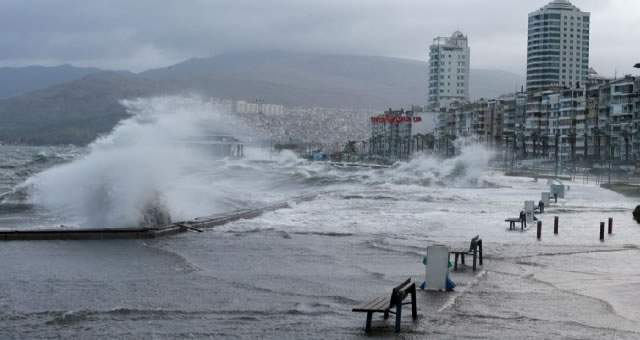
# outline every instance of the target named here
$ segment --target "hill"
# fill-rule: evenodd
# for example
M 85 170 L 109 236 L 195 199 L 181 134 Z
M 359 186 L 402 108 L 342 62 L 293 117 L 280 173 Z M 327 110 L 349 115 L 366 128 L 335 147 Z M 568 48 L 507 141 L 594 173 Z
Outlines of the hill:
M 428 71 L 426 62 L 414 60 L 372 56 L 328 55 L 282 52 L 227 53 L 209 58 L 193 59 L 165 68 L 147 71 L 140 74 L 151 79 L 179 84 L 184 87 L 196 88 L 205 94 L 225 98 L 259 99 L 265 102 L 294 106 L 308 106 L 380 109 L 390 107 L 406 107 L 412 104 L 421 105 L 426 102 Z M 471 97 L 475 99 L 482 97 L 489 98 L 519 89 L 524 82 L 522 77 L 504 70 L 471 70 Z
M 420 61 L 383 57 L 311 54 L 279 52 L 256 52 L 219 55 L 211 58 L 191 59 L 169 67 L 150 70 L 137 74 L 126 72 L 96 72 L 84 77 L 0 101 L 0 141 L 12 143 L 43 144 L 86 144 L 101 134 L 109 131 L 128 114 L 119 102 L 123 99 L 184 92 L 195 92 L 210 97 L 250 100 L 258 99 L 264 102 L 290 106 L 380 110 L 390 107 L 407 107 L 412 104 L 423 104 L 426 100 L 427 64 Z M 472 70 L 471 91 L 473 97 L 494 97 L 518 88 L 523 81 L 522 77 L 502 71 Z
M 14 96 L 45 88 L 62 83 L 79 79 L 93 73 L 101 71 L 96 68 L 82 68 L 69 65 L 61 65 L 52 67 L 40 66 L 12 67 L 0 67 L 0 99 L 8 98 Z
M 47 144 L 69 144 L 86 145 L 102 134 L 107 133 L 121 120 L 127 117 L 127 112 L 119 102 L 122 99 L 142 97 L 160 93 L 160 88 L 150 82 L 140 78 L 131 73 L 121 72 L 99 72 L 81 79 L 53 86 L 24 95 L 0 101 L 0 137 L 0 141 L 13 143 L 42 145 Z

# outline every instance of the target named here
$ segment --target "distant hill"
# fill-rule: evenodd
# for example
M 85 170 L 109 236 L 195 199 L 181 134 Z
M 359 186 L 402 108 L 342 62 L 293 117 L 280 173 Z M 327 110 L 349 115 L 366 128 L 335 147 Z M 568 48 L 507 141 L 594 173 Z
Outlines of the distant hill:
M 470 73 L 470 95 L 472 99 L 489 98 L 495 98 L 503 94 L 511 93 L 519 91 L 526 83 L 526 79 L 522 76 L 510 72 L 499 70 L 475 69 L 471 69 Z
M 426 64 L 418 61 L 391 58 L 362 56 L 327 55 L 275 52 L 226 54 L 204 59 L 192 59 L 167 68 L 152 70 L 140 74 L 155 80 L 179 83 L 186 87 L 196 87 L 207 94 L 224 98 L 259 99 L 265 102 L 294 106 L 310 106 L 352 108 L 378 108 L 405 106 L 425 102 Z
M 101 134 L 108 133 L 121 119 L 128 117 L 125 109 L 118 101 L 122 99 L 141 97 L 161 93 L 161 89 L 154 84 L 139 77 L 132 73 L 122 72 L 99 72 L 81 79 L 35 91 L 28 94 L 0 101 L 0 141 L 13 143 L 32 144 L 69 144 L 84 145 L 89 143 Z
M 92 73 L 101 71 L 96 68 L 82 68 L 69 65 L 61 65 L 52 67 L 40 66 L 12 67 L 0 67 L 0 99 L 6 98 L 37 90 L 46 88 L 50 86 L 82 78 Z
M 313 106 L 351 108 L 371 108 L 406 107 L 412 104 L 423 105 L 426 101 L 428 70 L 427 63 L 422 61 L 383 57 L 340 55 L 327 55 L 281 52 L 226 53 L 210 58 L 193 59 L 165 68 L 151 70 L 140 74 L 151 79 L 181 84 L 184 87 L 195 87 L 207 94 L 225 98 L 259 99 L 265 102 L 296 106 Z M 519 89 L 524 82 L 523 77 L 509 72 L 497 70 L 471 70 L 471 98 L 494 97 Z
M 427 64 L 420 61 L 381 57 L 312 54 L 277 52 L 225 54 L 209 58 L 193 59 L 165 68 L 155 69 L 137 74 L 125 72 L 96 72 L 84 77 L 0 101 L 0 141 L 14 143 L 43 144 L 85 144 L 113 128 L 117 122 L 127 116 L 126 109 L 118 102 L 122 99 L 183 92 L 193 92 L 212 97 L 249 100 L 259 99 L 264 102 L 290 106 L 369 109 L 375 112 L 390 107 L 407 107 L 412 104 L 423 104 L 426 100 Z M 493 97 L 516 90 L 524 81 L 522 77 L 503 71 L 473 70 L 471 76 L 471 93 L 473 97 Z

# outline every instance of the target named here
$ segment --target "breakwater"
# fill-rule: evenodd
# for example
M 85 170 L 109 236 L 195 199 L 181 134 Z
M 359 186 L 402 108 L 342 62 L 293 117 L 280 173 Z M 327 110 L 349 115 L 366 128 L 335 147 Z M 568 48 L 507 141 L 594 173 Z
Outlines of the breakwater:
M 280 202 L 253 209 L 241 209 L 230 212 L 201 217 L 191 220 L 172 223 L 167 225 L 151 227 L 111 228 L 107 227 L 87 228 L 75 228 L 62 226 L 54 228 L 31 229 L 11 228 L 0 229 L 0 241 L 41 240 L 84 240 L 107 239 L 137 239 L 154 238 L 192 231 L 200 232 L 207 228 L 211 228 L 242 219 L 250 219 L 261 215 L 266 212 L 274 211 L 280 209 L 289 208 L 292 204 L 312 200 L 316 195 L 304 195 L 295 197 L 290 200 Z

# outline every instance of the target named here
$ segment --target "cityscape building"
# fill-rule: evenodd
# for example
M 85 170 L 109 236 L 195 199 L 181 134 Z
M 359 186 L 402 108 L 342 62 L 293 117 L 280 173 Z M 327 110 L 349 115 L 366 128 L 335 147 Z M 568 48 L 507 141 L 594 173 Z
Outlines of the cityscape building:
M 450 37 L 438 37 L 434 39 L 429 51 L 429 65 L 428 108 L 434 111 L 440 111 L 440 109 L 448 107 L 452 103 L 458 101 L 467 101 L 469 97 L 470 55 L 467 36 L 456 30 Z
M 528 19 L 527 75 L 527 89 L 530 93 L 555 87 L 566 88 L 576 88 L 585 83 L 589 75 L 589 61 L 590 13 L 582 11 L 566 0 L 554 0 L 545 6 L 529 14 Z

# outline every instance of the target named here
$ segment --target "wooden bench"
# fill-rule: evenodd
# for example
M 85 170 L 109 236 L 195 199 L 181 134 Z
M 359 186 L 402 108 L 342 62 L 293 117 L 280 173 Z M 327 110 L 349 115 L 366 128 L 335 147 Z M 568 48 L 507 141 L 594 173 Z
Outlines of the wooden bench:
M 482 238 L 481 240 L 477 234 L 475 237 L 471 239 L 470 246 L 469 248 L 452 248 L 449 252 L 449 254 L 454 254 L 455 258 L 454 263 L 454 270 L 457 270 L 458 258 L 461 257 L 461 262 L 464 266 L 465 262 L 465 255 L 473 255 L 473 270 L 476 271 L 476 264 L 478 256 L 479 258 L 479 265 L 483 266 L 483 261 Z
M 516 228 L 516 223 L 521 223 L 521 230 L 524 231 L 524 224 L 520 218 L 508 218 L 504 221 L 509 223 L 509 230 L 515 230 Z
M 412 304 L 412 317 L 415 321 L 417 317 L 416 292 L 415 283 L 410 279 L 407 280 L 393 289 L 391 295 L 386 295 L 380 296 L 360 305 L 353 307 L 352 312 L 366 312 L 367 316 L 365 330 L 368 333 L 371 329 L 372 313 L 384 313 L 384 320 L 388 319 L 390 313 L 395 314 L 396 318 L 395 327 L 395 332 L 400 332 L 401 317 L 402 311 L 402 305 L 407 304 Z M 409 295 L 411 295 L 411 302 L 403 303 L 403 300 Z M 395 312 L 391 310 L 395 308 Z

